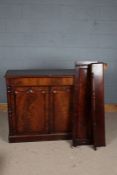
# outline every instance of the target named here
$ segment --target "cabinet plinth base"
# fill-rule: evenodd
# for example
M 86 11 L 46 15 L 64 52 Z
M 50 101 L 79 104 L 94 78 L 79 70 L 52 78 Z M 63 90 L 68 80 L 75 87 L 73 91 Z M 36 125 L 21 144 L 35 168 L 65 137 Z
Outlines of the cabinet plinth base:
M 47 141 L 51 140 L 49 141 L 54 140 L 70 140 L 72 138 L 72 134 L 70 133 L 71 134 L 66 133 L 68 134 L 48 134 L 50 135 L 47 134 L 43 135 L 45 134 L 41 135 L 15 135 L 9 136 L 9 142 L 11 143 L 22 142 L 26 142 L 41 141 Z

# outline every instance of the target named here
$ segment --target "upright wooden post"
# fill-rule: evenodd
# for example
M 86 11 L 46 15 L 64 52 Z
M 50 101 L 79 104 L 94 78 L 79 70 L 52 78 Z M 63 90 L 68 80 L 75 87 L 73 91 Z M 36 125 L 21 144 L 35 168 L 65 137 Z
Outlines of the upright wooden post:
M 105 146 L 105 120 L 104 103 L 104 64 L 102 63 L 95 63 L 91 65 L 92 82 L 92 108 L 91 106 L 92 114 L 92 118 L 93 134 L 93 138 L 94 148 L 98 147 L 99 146 Z

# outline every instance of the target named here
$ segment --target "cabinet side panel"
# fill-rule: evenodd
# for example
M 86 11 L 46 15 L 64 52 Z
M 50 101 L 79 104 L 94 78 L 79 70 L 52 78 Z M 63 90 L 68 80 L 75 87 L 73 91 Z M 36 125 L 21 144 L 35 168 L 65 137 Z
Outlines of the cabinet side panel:
M 16 132 L 16 123 L 15 120 L 16 122 L 15 117 L 15 111 L 14 113 L 15 108 L 14 99 L 14 95 L 13 90 L 11 86 L 7 85 L 7 97 L 8 111 L 8 115 L 9 129 L 9 136 L 14 135 Z

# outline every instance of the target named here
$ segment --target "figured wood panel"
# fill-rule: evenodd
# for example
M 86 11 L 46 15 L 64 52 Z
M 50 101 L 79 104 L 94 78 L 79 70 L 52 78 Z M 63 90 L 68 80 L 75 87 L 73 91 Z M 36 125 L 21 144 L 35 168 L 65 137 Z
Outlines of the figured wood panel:
M 23 134 L 46 133 L 48 132 L 48 112 L 47 114 L 48 108 L 48 89 L 44 87 L 40 88 L 36 87 L 17 87 L 19 88 L 15 88 L 14 92 L 15 96 L 15 110 L 16 128 L 17 134 Z
M 73 145 L 75 146 L 79 144 L 88 144 L 92 142 L 92 136 L 91 115 L 91 84 L 90 71 L 88 67 L 89 66 L 83 65 L 81 66 L 77 66 L 76 69 L 75 80 L 74 97 L 74 109 L 73 126 Z
M 91 116 L 90 109 L 91 109 L 90 107 L 91 103 L 90 98 L 91 100 L 90 95 L 90 88 L 89 90 L 90 85 L 90 81 L 88 73 L 88 69 L 86 68 L 84 69 L 80 69 L 79 82 L 79 87 L 80 85 L 79 92 L 79 98 L 78 102 L 79 100 L 78 112 L 79 114 L 78 121 L 77 125 L 78 124 L 77 130 L 78 136 L 81 139 L 88 139 L 89 135 L 89 129 L 90 129 L 89 125 L 91 121 Z
M 51 92 L 52 96 L 51 94 L 52 111 L 51 116 L 52 114 L 52 117 L 51 130 L 55 133 L 64 133 L 71 132 L 72 124 L 71 119 L 72 121 L 72 90 L 70 86 L 62 86 L 64 87 L 60 86 L 62 87 L 52 87 Z
M 73 77 L 69 76 L 71 77 L 45 77 L 35 78 L 37 77 L 29 78 L 31 77 L 27 78 L 11 78 L 7 80 L 7 83 L 13 86 L 39 86 L 54 85 L 73 85 Z

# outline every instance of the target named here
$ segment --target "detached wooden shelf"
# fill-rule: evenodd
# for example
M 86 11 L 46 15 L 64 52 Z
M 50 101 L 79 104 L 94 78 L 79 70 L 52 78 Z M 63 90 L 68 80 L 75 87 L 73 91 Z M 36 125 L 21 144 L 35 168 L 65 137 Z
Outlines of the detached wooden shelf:
M 45 70 L 8 70 L 5 75 L 6 80 L 8 105 L 9 132 L 9 142 L 39 141 L 44 140 L 72 139 L 73 139 L 73 146 L 88 144 L 94 145 L 95 150 L 97 146 L 104 146 L 105 144 L 104 107 L 104 87 L 103 76 L 104 64 L 96 62 L 77 62 L 75 69 Z
M 105 130 L 104 101 L 104 63 L 94 62 L 77 62 L 76 65 L 75 72 L 75 76 L 74 87 L 75 85 L 74 94 L 74 109 L 73 130 L 73 145 L 75 146 L 85 144 L 90 144 L 94 145 L 95 150 L 98 146 L 105 146 Z

